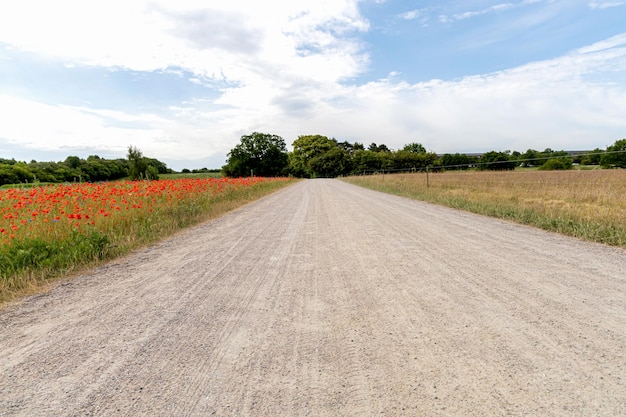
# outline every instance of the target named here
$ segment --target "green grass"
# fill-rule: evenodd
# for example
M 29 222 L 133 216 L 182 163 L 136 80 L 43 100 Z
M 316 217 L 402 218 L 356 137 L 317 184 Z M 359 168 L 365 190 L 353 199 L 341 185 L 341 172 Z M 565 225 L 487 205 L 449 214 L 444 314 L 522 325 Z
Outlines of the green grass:
M 0 189 L 23 188 L 30 188 L 44 186 L 52 184 L 53 183 L 41 182 L 35 182 L 33 183 L 28 183 L 8 184 L 0 185 Z

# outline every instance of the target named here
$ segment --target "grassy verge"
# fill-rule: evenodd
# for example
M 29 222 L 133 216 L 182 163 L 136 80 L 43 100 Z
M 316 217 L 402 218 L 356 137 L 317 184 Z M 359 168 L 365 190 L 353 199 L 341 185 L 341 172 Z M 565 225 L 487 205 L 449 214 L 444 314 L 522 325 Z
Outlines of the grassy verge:
M 73 204 L 86 204 L 86 191 L 79 195 L 70 194 L 73 199 L 60 197 L 57 187 L 47 191 L 51 205 L 22 209 L 13 208 L 23 203 L 14 197 L 4 199 L 6 214 L 0 218 L 15 228 L 0 227 L 0 306 L 7 301 L 40 291 L 49 283 L 70 274 L 82 271 L 169 236 L 184 228 L 209 220 L 273 192 L 294 182 L 290 180 L 249 182 L 223 182 L 217 185 L 213 184 L 208 188 L 191 188 L 195 182 L 191 180 L 174 192 L 173 187 L 163 188 L 160 194 L 154 186 L 179 183 L 151 182 L 153 188 L 138 196 L 135 183 L 127 183 L 126 187 L 106 184 L 115 201 L 109 212 L 99 207 L 109 208 L 106 203 L 77 212 L 69 212 Z M 26 205 L 39 206 L 35 198 L 25 194 Z M 44 210 L 50 218 L 40 219 Z M 0 209 L 3 202 L 0 198 Z
M 626 248 L 626 170 L 580 170 L 579 171 L 467 172 L 426 173 L 349 177 L 344 180 L 353 184 L 385 192 L 525 224 L 583 239 Z

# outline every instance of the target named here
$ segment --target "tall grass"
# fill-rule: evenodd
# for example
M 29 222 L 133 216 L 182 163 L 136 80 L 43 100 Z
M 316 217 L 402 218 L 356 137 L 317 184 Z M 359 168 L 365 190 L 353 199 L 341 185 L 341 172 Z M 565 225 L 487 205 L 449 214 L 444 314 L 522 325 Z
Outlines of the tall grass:
M 137 182 L 124 181 L 98 184 L 49 185 L 41 188 L 0 190 L 0 303 L 38 289 L 47 282 L 69 273 L 82 270 L 168 236 L 188 226 L 208 220 L 272 192 L 290 183 L 289 179 L 225 179 L 206 178 Z
M 381 175 L 344 178 L 347 182 L 377 190 L 530 225 L 583 239 L 626 248 L 626 170 L 576 170 L 572 171 L 511 171 L 503 172 L 481 171 Z

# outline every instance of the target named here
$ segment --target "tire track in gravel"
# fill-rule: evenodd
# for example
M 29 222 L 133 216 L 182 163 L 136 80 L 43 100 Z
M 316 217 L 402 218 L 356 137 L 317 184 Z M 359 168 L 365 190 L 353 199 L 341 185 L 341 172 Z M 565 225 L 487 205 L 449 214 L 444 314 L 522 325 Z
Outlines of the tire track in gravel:
M 415 415 L 448 416 L 487 415 L 542 416 L 626 415 L 626 253 L 620 249 L 591 244 L 526 227 L 358 188 L 336 180 L 308 180 L 295 184 L 257 202 L 115 262 L 0 312 L 0 416 L 155 415 L 203 416 L 208 415 L 256 416 Z

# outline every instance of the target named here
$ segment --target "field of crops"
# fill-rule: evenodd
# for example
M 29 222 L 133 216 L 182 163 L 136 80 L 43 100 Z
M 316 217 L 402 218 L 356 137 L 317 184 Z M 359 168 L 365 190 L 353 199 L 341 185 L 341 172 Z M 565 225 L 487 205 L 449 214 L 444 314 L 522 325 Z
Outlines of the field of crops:
M 346 181 L 369 188 L 482 214 L 505 219 L 588 240 L 626 248 L 626 170 L 620 169 L 606 170 L 534 171 L 478 171 L 376 175 L 370 176 L 348 177 Z
M 205 178 L 172 179 L 156 181 L 126 181 L 48 185 L 39 187 L 0 190 L 0 301 L 11 293 L 46 279 L 91 263 L 125 253 L 134 248 L 154 241 L 187 226 L 207 219 L 283 186 L 290 181 L 285 178 Z

